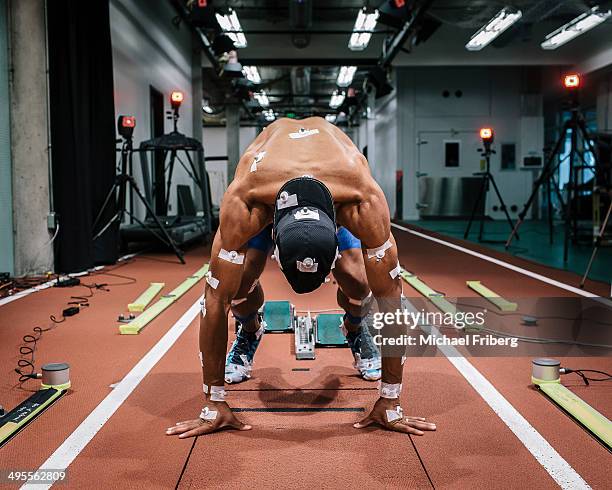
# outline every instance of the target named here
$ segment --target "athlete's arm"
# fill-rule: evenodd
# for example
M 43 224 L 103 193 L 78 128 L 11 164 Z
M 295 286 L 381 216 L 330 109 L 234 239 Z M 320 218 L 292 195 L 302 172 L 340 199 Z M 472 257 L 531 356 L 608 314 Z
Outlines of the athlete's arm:
M 368 178 L 363 181 L 367 189 L 367 199 L 358 204 L 341 206 L 338 212 L 340 223 L 348 228 L 362 243 L 366 273 L 371 291 L 376 299 L 380 310 L 384 312 L 395 311 L 401 307 L 401 283 L 396 242 L 390 231 L 390 213 L 383 192 L 373 179 Z M 382 383 L 381 396 L 368 416 L 354 426 L 361 428 L 375 423 L 392 430 L 423 436 L 423 430 L 435 430 L 435 425 L 427 422 L 422 417 L 404 417 L 401 411 L 399 397 L 401 389 L 403 367 L 402 362 L 402 351 L 395 351 L 382 348 Z M 397 325 L 386 325 L 382 333 L 384 337 L 401 335 L 403 329 Z
M 261 207 L 248 205 L 240 196 L 240 184 L 235 180 L 224 196 L 220 214 L 220 225 L 213 242 L 209 271 L 205 288 L 205 302 L 200 321 L 199 345 L 201 354 L 204 389 L 208 408 L 216 416 L 207 420 L 198 419 L 181 422 L 167 430 L 167 434 L 188 437 L 205 434 L 228 427 L 244 430 L 249 428 L 238 421 L 224 401 L 224 368 L 228 334 L 227 320 L 231 302 L 240 287 L 247 241 L 261 230 L 267 222 L 267 211 Z

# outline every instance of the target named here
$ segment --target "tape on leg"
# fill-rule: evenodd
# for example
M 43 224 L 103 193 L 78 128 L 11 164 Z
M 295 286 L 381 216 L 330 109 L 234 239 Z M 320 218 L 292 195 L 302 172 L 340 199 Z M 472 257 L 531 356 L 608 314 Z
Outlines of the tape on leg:
M 201 315 L 203 319 L 206 315 L 206 311 L 205 298 L 202 298 L 201 302 L 200 300 L 201 310 Z
M 247 301 L 248 298 L 244 297 L 246 298 L 241 298 L 232 300 L 231 303 L 232 306 L 236 306 L 242 303 Z
M 203 392 L 204 394 L 208 394 L 209 393 L 209 389 L 208 385 L 204 384 L 203 385 Z
M 361 300 L 354 299 L 352 298 L 348 298 L 350 304 L 357 305 L 355 306 L 360 306 L 369 299 L 372 295 L 372 291 L 370 291 L 368 295 L 364 298 Z
M 225 397 L 227 393 L 224 388 L 223 386 L 211 386 L 210 389 L 210 400 L 213 401 L 221 402 L 225 401 Z
M 241 254 L 236 251 L 228 251 L 222 248 L 217 256 L 222 259 L 231 263 L 241 265 L 244 263 L 244 259 L 245 255 Z
M 380 387 L 380 397 L 390 399 L 395 399 L 399 398 L 401 392 L 402 386 L 400 383 L 396 384 L 392 384 L 381 382 Z
M 403 419 L 403 412 L 402 407 L 398 405 L 395 410 L 386 410 L 386 414 L 387 422 L 392 423 L 396 422 Z
M 213 410 L 210 410 L 207 406 L 202 409 L 200 416 L 199 417 L 199 418 L 204 421 L 214 421 L 217 417 L 218 412 Z
M 248 292 L 249 294 L 253 292 L 258 284 L 258 279 L 256 279 L 253 283 L 251 287 Z
M 378 247 L 371 249 L 366 249 L 367 254 L 369 259 L 376 258 L 377 262 L 383 259 L 386 253 L 386 250 L 392 247 L 392 244 L 388 239 L 384 244 Z
M 219 284 L 219 280 L 213 277 L 211 272 L 209 271 L 206 276 L 206 280 L 209 285 L 214 289 L 218 289 L 217 288 Z
M 389 272 L 390 275 L 392 279 L 396 279 L 399 275 L 401 272 L 401 267 L 399 263 L 399 261 L 397 265 L 397 266 Z
M 204 367 L 203 356 L 203 354 L 200 350 L 199 354 L 199 358 L 201 362 L 202 367 Z M 205 384 L 204 386 L 206 386 Z

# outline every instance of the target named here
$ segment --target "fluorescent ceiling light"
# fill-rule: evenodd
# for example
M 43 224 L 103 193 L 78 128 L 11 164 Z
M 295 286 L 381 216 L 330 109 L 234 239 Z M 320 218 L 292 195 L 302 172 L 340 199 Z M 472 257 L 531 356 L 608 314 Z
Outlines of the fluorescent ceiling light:
M 254 93 L 254 97 L 263 109 L 269 107 L 269 100 L 267 95 L 265 91 L 260 91 L 262 92 L 258 92 Z
M 343 92 L 338 92 L 337 90 L 333 92 L 333 93 L 329 104 L 330 108 L 335 109 L 341 106 L 345 99 L 345 93 Z
M 247 48 L 247 42 L 246 37 L 242 31 L 242 28 L 240 22 L 236 13 L 233 9 L 229 9 L 229 15 L 221 15 L 216 13 L 217 20 L 222 29 L 232 40 L 236 48 Z
M 505 7 L 492 18 L 487 24 L 482 27 L 473 35 L 465 46 L 467 50 L 473 51 L 477 51 L 482 49 L 522 17 L 522 12 L 512 7 Z
M 352 82 L 357 69 L 357 66 L 341 66 L 339 74 L 337 80 L 337 85 L 341 87 L 348 87 Z
M 244 66 L 242 71 L 244 75 L 247 79 L 255 84 L 257 84 L 261 83 L 261 79 L 260 75 L 256 66 Z
M 265 119 L 265 120 L 270 122 L 275 120 L 276 118 L 274 111 L 271 109 L 267 110 L 262 112 L 262 113 Z
M 357 18 L 354 25 L 353 32 L 349 40 L 348 47 L 354 51 L 360 51 L 365 49 L 368 45 L 376 25 L 379 14 L 378 10 L 376 10 L 372 13 L 366 13 L 366 9 L 364 8 L 359 11 Z
M 336 114 L 327 114 L 325 117 L 326 121 L 327 121 L 333 124 L 334 123 L 336 122 L 337 116 Z
M 577 17 L 558 29 L 547 35 L 544 41 L 540 44 L 543 49 L 552 50 L 568 42 L 572 39 L 595 27 L 603 22 L 612 15 L 610 10 L 603 12 L 599 11 L 599 7 L 595 6 L 588 12 L 584 13 Z

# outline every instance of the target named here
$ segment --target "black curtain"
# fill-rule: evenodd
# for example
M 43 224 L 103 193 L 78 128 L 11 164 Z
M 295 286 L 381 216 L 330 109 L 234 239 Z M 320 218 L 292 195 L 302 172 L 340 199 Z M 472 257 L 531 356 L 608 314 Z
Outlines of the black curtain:
M 115 140 L 112 55 L 108 0 L 64 0 L 60 1 L 47 1 L 48 19 L 51 135 L 53 174 L 53 193 L 56 212 L 59 216 L 60 230 L 56 242 L 56 271 L 61 272 L 81 271 L 101 263 L 113 263 L 118 259 L 118 226 L 112 226 L 94 242 L 92 225 L 115 178 Z M 108 222 L 115 213 L 114 199 L 102 218 L 103 224 Z

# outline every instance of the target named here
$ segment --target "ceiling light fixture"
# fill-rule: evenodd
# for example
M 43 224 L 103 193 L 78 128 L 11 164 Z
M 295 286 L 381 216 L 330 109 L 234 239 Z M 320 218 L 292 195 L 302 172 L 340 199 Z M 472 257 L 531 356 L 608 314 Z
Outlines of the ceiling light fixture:
M 245 77 L 250 81 L 255 84 L 257 84 L 261 83 L 261 79 L 260 75 L 256 66 L 243 66 L 243 70 L 242 71 Z
M 345 99 L 345 94 L 344 92 L 340 92 L 336 89 L 332 94 L 332 96 L 329 105 L 330 108 L 335 109 L 339 108 L 343 103 Z
M 216 18 L 221 28 L 232 40 L 236 48 L 247 48 L 247 41 L 236 13 L 233 9 L 229 9 L 229 14 L 223 15 L 216 13 Z
M 261 91 L 253 94 L 255 98 L 262 108 L 268 108 L 269 106 L 269 100 L 267 95 L 265 91 Z
M 467 50 L 473 51 L 477 51 L 482 49 L 522 17 L 522 12 L 512 7 L 505 7 L 494 16 L 487 24 L 482 27 L 473 35 L 465 46 Z
M 378 9 L 371 13 L 366 13 L 365 7 L 359 11 L 348 45 L 349 49 L 355 51 L 363 51 L 368 45 L 372 35 L 372 33 L 375 29 L 379 15 Z
M 612 15 L 612 11 L 600 11 L 598 5 L 588 11 L 575 18 L 569 22 L 546 36 L 544 42 L 540 43 L 542 48 L 548 50 L 556 49 L 576 37 L 604 22 L 608 18 Z
M 352 82 L 357 69 L 357 66 L 342 66 L 340 69 L 337 80 L 337 85 L 340 87 L 348 87 Z

